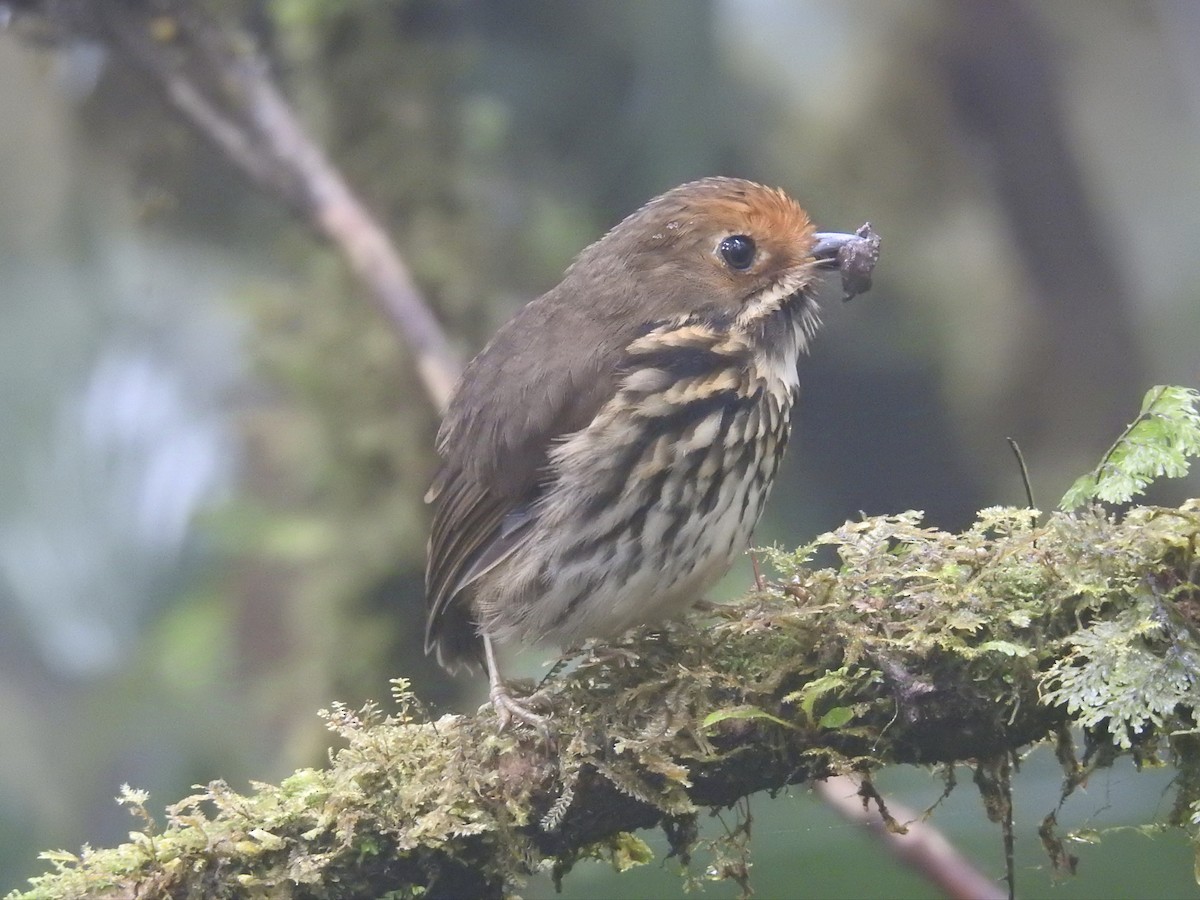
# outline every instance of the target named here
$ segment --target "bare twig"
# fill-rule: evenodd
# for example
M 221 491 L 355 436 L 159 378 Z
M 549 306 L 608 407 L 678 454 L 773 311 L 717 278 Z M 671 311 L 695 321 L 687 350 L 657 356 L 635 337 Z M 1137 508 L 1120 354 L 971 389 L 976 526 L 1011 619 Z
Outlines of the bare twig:
M 904 833 L 888 828 L 883 816 L 863 800 L 860 783 L 850 776 L 837 776 L 813 783 L 814 790 L 825 803 L 845 818 L 863 827 L 900 861 L 940 888 L 946 896 L 955 900 L 1004 900 L 1009 893 L 994 880 L 984 875 L 935 828 L 920 820 L 920 816 L 893 801 L 887 803 L 891 819 L 904 825 Z
M 437 409 L 443 413 L 460 370 L 442 330 L 422 298 L 405 263 L 393 247 L 385 231 L 366 210 L 339 173 L 304 132 L 288 104 L 267 76 L 260 61 L 252 58 L 239 59 L 232 69 L 240 83 L 247 107 L 260 134 L 266 139 L 272 154 L 298 176 L 306 196 L 309 213 L 318 230 L 345 253 L 353 270 L 372 290 L 378 304 L 413 350 L 424 384 Z
M 411 273 L 384 230 L 302 126 L 271 77 L 251 38 L 230 23 L 215 21 L 197 5 L 169 2 L 154 4 L 94 0 L 90 3 L 20 4 L 17 9 L 38 11 L 63 32 L 99 39 L 151 77 L 173 107 L 251 181 L 296 211 L 344 255 L 354 273 L 368 288 L 373 301 L 412 352 L 427 395 L 439 412 L 444 411 L 461 367 L 443 331 L 414 282 Z
M 1028 508 L 1036 510 L 1036 506 L 1028 469 L 1022 452 L 1018 443 L 1014 438 L 1010 436 L 1006 440 L 1015 457 L 1018 464 L 1024 487 L 1027 501 Z

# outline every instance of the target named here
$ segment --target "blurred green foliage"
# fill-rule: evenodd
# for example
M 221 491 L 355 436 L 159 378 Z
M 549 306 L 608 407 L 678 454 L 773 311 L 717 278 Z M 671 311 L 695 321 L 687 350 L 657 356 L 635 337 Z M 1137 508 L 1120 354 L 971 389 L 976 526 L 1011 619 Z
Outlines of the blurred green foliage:
M 1184 7 L 1022 3 L 829 4 L 760 0 L 579 3 L 460 0 L 227 0 L 215 5 L 254 34 L 307 125 L 389 229 L 465 359 L 518 304 L 550 286 L 576 251 L 651 195 L 689 178 L 720 172 L 782 184 L 803 199 L 823 228 L 846 228 L 870 218 L 886 242 L 874 294 L 828 314 L 828 327 L 806 368 L 800 431 L 758 539 L 791 547 L 853 515 L 921 508 L 942 528 L 966 527 L 979 507 L 1022 499 L 1003 436 L 1019 438 L 1035 480 L 1053 495 L 1097 458 L 1148 383 L 1195 383 L 1200 280 L 1190 252 L 1200 238 L 1197 28 Z M 75 432 L 50 427 L 113 336 L 179 361 L 185 382 L 211 383 L 239 449 L 233 499 L 215 498 L 171 576 L 136 597 L 105 590 L 139 628 L 109 668 L 84 678 L 61 673 L 40 656 L 32 627 L 0 593 L 0 713 L 12 726 L 0 752 L 0 889 L 38 870 L 38 848 L 118 841 L 129 826 L 111 799 L 126 781 L 167 799 L 213 777 L 270 779 L 323 758 L 327 739 L 312 711 L 338 697 L 354 704 L 381 694 L 389 674 L 412 674 L 422 695 L 457 705 L 477 684 L 444 680 L 420 654 L 423 505 L 437 420 L 413 378 L 410 359 L 333 255 L 235 176 L 223 160 L 173 117 L 140 75 L 91 46 L 31 46 L 15 31 L 0 35 L 0 114 L 0 255 L 5 274 L 1 498 L 7 531 L 38 528 L 30 471 Z M 807 856 L 805 879 L 771 877 L 799 865 L 792 839 L 819 846 L 833 827 L 806 803 L 801 821 L 756 800 L 758 821 L 784 820 L 755 835 L 755 882 L 767 895 L 900 894 L 901 876 L 836 828 L 843 857 Z M 1114 835 L 1085 859 L 1082 879 L 1055 889 L 1067 896 L 1157 889 L 1123 858 L 1162 852 L 1186 868 L 1186 852 L 1168 841 Z M 240 360 L 192 322 L 215 309 L 235 318 Z M 657 868 L 592 891 L 653 891 Z M 1194 483 L 1150 489 L 1152 503 L 1195 493 Z M 1136 804 L 1129 799 L 1096 817 L 1116 822 Z M 1032 184 L 1033 212 L 1010 199 Z M 1057 794 L 1053 772 L 1030 793 Z M 1096 288 L 1087 273 L 1117 273 Z M 47 481 L 74 490 L 70 472 Z

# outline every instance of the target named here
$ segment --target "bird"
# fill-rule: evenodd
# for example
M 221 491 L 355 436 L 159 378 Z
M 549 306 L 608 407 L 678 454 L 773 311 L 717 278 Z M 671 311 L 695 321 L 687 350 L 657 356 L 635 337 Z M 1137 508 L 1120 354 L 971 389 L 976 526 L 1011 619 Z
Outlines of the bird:
M 747 548 L 787 446 L 800 383 L 798 365 L 821 323 L 815 289 L 824 271 L 841 269 L 847 297 L 868 287 L 880 241 L 867 224 L 855 234 L 817 232 L 802 206 L 784 191 L 739 178 L 711 177 L 678 186 L 649 201 L 579 253 L 556 286 L 518 311 L 466 367 L 452 395 L 435 443 L 440 465 L 425 498 L 433 511 L 427 550 L 425 647 L 446 669 L 486 665 L 491 703 L 503 729 L 513 718 L 544 730 L 548 719 L 509 691 L 496 664 L 496 642 L 578 644 L 587 638 L 613 639 L 632 627 L 682 616 Z

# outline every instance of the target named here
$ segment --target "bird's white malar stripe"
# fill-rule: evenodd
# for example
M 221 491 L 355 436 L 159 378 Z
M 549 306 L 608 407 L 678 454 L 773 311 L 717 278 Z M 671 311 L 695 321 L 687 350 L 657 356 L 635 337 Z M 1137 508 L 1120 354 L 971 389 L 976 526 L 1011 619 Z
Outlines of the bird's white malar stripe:
M 743 329 L 751 326 L 757 321 L 779 311 L 790 298 L 807 289 L 811 281 L 811 272 L 807 269 L 792 273 L 787 277 L 773 284 L 750 299 L 743 307 L 736 317 L 736 324 Z M 803 333 L 803 344 L 799 349 L 803 352 L 807 352 L 807 345 L 821 325 L 818 306 L 814 298 L 806 296 L 799 311 L 799 315 Z

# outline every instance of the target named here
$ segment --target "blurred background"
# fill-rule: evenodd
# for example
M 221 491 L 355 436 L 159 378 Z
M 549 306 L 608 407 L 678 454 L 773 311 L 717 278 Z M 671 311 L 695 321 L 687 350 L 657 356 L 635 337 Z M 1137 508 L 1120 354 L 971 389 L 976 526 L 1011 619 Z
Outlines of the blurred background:
M 854 516 L 919 508 L 938 527 L 961 529 L 981 506 L 1026 502 L 1006 436 L 1021 442 L 1039 507 L 1050 510 L 1073 478 L 1096 463 L 1154 383 L 1196 385 L 1200 372 L 1200 5 L 1188 0 L 805 2 L 798 0 L 521 0 L 261 0 L 224 4 L 262 44 L 303 121 L 388 228 L 464 360 L 520 305 L 554 284 L 575 253 L 650 196 L 710 173 L 742 176 L 788 188 L 824 230 L 850 230 L 869 218 L 885 241 L 873 291 L 844 307 L 829 290 L 825 329 L 804 369 L 799 429 L 757 540 L 795 545 Z M 147 79 L 91 41 L 40 43 L 12 28 L 0 32 L 0 722 L 0 892 L 43 870 L 38 850 L 117 843 L 135 823 L 112 801 L 122 782 L 150 790 L 159 808 L 215 777 L 242 788 L 324 760 L 329 740 L 314 713 L 334 700 L 386 699 L 388 678 L 405 674 L 434 708 L 470 709 L 483 699 L 480 680 L 446 678 L 422 656 L 424 506 L 437 421 L 408 355 L 336 255 L 238 174 L 165 106 Z M 791 797 L 754 798 L 753 884 L 763 897 L 923 897 L 933 893 L 800 788 Z M 1080 845 L 1081 875 L 1055 888 L 1035 828 L 1058 800 L 1059 773 L 1050 754 L 1033 755 L 1018 777 L 1018 886 L 1024 896 L 1177 896 L 1194 888 L 1191 849 L 1182 833 L 1107 832 L 1099 848 Z M 1064 827 L 1106 828 L 1164 818 L 1170 808 L 1170 772 L 1136 773 L 1127 763 L 1095 778 L 1060 817 Z M 933 819 L 989 873 L 1003 875 L 1002 844 L 963 771 L 962 784 Z M 673 896 L 683 891 L 672 861 L 627 876 L 584 865 L 566 879 L 567 896 Z M 942 791 L 934 773 L 888 771 L 880 786 L 920 808 Z M 1197 493 L 1196 481 L 1163 484 L 1150 499 L 1171 505 Z M 733 598 L 750 583 L 748 565 L 728 578 L 722 595 Z M 535 674 L 551 654 L 543 649 L 517 663 Z M 527 896 L 552 896 L 549 880 L 533 879 Z

